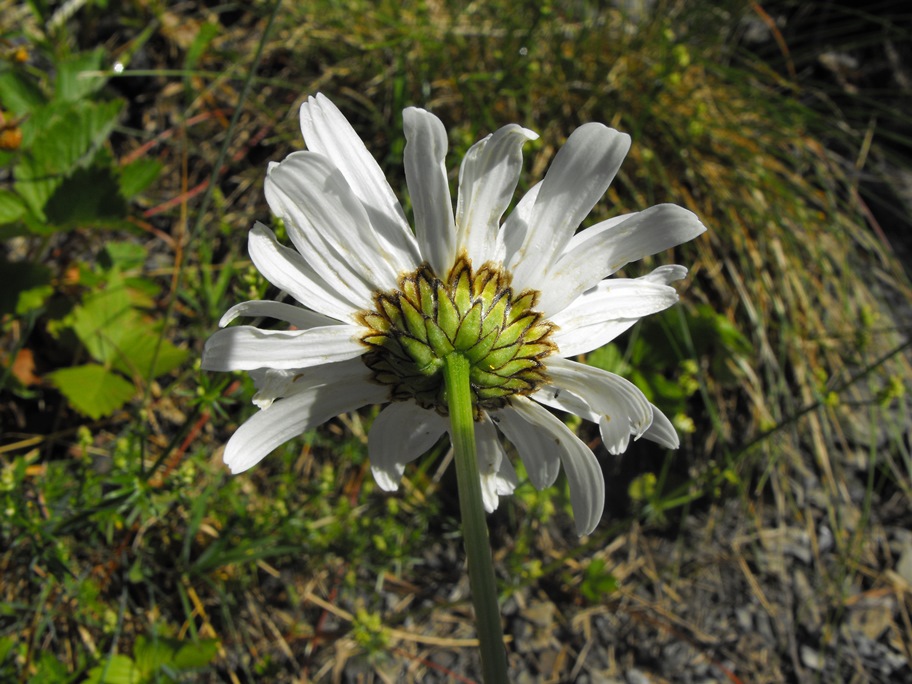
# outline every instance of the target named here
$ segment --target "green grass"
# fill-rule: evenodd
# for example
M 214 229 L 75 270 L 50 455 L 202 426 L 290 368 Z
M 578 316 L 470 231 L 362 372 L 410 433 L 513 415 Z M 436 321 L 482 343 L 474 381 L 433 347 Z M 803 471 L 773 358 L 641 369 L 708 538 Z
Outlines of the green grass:
M 365 673 L 437 672 L 429 647 L 460 652 L 471 635 L 464 596 L 436 589 L 461 582 L 461 561 L 431 568 L 427 558 L 459 547 L 454 480 L 440 469 L 445 443 L 409 469 L 398 495 L 383 495 L 371 479 L 364 442 L 374 410 L 341 417 L 278 450 L 250 472 L 232 478 L 220 463 L 220 446 L 254 409 L 248 379 L 199 372 L 198 353 L 222 312 L 235 302 L 271 294 L 245 256 L 246 233 L 255 220 L 271 221 L 261 192 L 266 163 L 301 147 L 296 111 L 303 96 L 324 91 L 349 117 L 405 201 L 401 109 L 413 103 L 434 110 L 450 131 L 450 169 L 477 138 L 514 121 L 542 134 L 527 148 L 522 190 L 540 178 L 567 135 L 584 121 L 602 121 L 633 135 L 632 152 L 591 222 L 661 202 L 679 203 L 699 214 L 710 230 L 704 238 L 627 270 L 634 275 L 671 260 L 693 266 L 679 305 L 587 359 L 633 378 L 684 432 L 682 450 L 673 457 L 651 454 L 621 485 L 630 502 L 582 546 L 573 535 L 567 494 L 559 486 L 541 494 L 524 484 L 491 520 L 503 595 L 548 594 L 570 609 L 596 604 L 601 594 L 629 595 L 641 579 L 602 551 L 630 529 L 680 534 L 695 510 L 722 525 L 726 501 L 741 501 L 747 535 L 769 527 L 769 515 L 812 526 L 822 515 L 833 535 L 837 561 L 816 567 L 815 588 L 836 630 L 850 584 L 883 588 L 890 565 L 868 531 L 909 515 L 912 463 L 908 448 L 909 383 L 908 321 L 886 302 L 909 302 L 909 278 L 872 222 L 856 171 L 875 172 L 883 159 L 908 168 L 908 141 L 875 135 L 861 100 L 838 109 L 815 106 L 832 100 L 819 84 L 788 81 L 788 71 L 735 48 L 740 17 L 755 17 L 747 4 L 669 3 L 637 22 L 595 3 L 318 2 L 283 5 L 266 40 L 262 41 L 272 6 L 122 3 L 113 29 L 111 7 L 89 0 L 66 30 L 46 31 L 39 3 L 0 2 L 0 77 L 19 79 L 0 96 L 4 121 L 24 133 L 19 147 L 0 151 L 0 232 L 13 294 L 0 294 L 0 680 L 31 682 L 297 681 L 331 679 L 335 666 Z M 77 201 L 90 186 L 123 201 L 97 206 Z M 825 500 L 808 504 L 796 482 L 819 481 Z M 20 185 L 26 159 L 44 175 Z M 79 120 L 80 134 L 58 123 Z M 109 388 L 95 398 L 85 387 Z M 848 493 L 860 480 L 863 497 Z

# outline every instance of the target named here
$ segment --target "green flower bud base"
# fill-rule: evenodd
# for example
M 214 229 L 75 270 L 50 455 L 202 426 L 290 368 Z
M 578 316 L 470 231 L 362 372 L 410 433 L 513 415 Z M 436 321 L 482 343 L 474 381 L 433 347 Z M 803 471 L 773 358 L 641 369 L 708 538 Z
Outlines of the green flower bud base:
M 503 408 L 510 396 L 530 394 L 547 381 L 543 359 L 557 349 L 548 337 L 557 328 L 534 309 L 539 294 L 532 289 L 515 294 L 509 286 L 511 276 L 488 262 L 475 273 L 468 258 L 460 257 L 444 281 L 439 279 L 427 265 L 401 277 L 398 290 L 375 295 L 375 310 L 361 313 L 358 320 L 370 331 L 360 339 L 372 349 L 361 358 L 373 372 L 375 381 L 391 386 L 391 400 L 398 401 L 412 399 L 420 406 L 449 415 L 443 372 L 444 359 L 455 351 L 468 360 L 473 407 L 477 419 L 481 410 Z

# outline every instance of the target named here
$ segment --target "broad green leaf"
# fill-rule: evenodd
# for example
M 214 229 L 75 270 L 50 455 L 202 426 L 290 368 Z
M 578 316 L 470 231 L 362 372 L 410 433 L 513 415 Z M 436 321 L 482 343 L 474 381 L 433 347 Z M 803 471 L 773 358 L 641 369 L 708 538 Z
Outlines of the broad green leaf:
M 135 663 L 141 673 L 144 680 L 154 680 L 153 676 L 164 666 L 172 665 L 175 654 L 175 647 L 169 643 L 170 640 L 159 638 L 148 640 L 140 635 L 137 640 L 134 650 Z
M 45 219 L 44 206 L 56 189 L 76 168 L 88 166 L 99 148 L 109 136 L 124 104 L 121 100 L 99 103 L 85 102 L 50 105 L 23 123 L 23 134 L 32 144 L 23 155 L 14 170 L 15 181 L 14 188 L 32 212 Z
M 120 352 L 113 361 L 113 367 L 131 376 L 136 374 L 143 379 L 151 379 L 169 372 L 184 362 L 188 352 L 175 346 L 167 340 L 162 340 L 157 357 L 155 359 L 155 351 L 158 344 L 158 336 L 148 322 L 137 316 L 134 320 L 128 321 L 117 334 L 112 335 L 112 341 Z M 153 358 L 156 362 L 153 368 Z
M 78 169 L 60 183 L 48 199 L 44 209 L 47 219 L 56 225 L 63 227 L 88 226 L 111 222 L 124 218 L 127 212 L 126 202 L 120 193 L 119 185 L 110 168 L 94 166 L 86 169 Z
M 12 192 L 4 189 L 0 189 L 0 224 L 11 223 L 16 221 L 22 217 L 26 212 L 26 207 L 20 198 Z
M 174 659 L 174 667 L 180 670 L 185 670 L 198 669 L 209 665 L 216 656 L 218 652 L 219 643 L 215 640 L 205 640 L 195 643 L 184 643 L 177 652 Z
M 141 684 L 142 678 L 139 670 L 130 658 L 124 655 L 118 654 L 111 656 L 110 660 L 90 670 L 87 679 L 82 684 Z
M 149 158 L 142 158 L 120 168 L 120 190 L 122 195 L 127 198 L 131 198 L 146 188 L 156 180 L 162 169 L 162 165 L 158 160 Z
M 147 253 L 146 248 L 139 244 L 132 242 L 115 241 L 117 242 L 109 242 L 105 244 L 102 256 L 103 264 L 106 269 L 116 268 L 121 272 L 139 268 L 144 264 L 147 257 Z
M 119 348 L 120 338 L 124 335 L 124 330 L 136 325 L 137 314 L 131 303 L 129 294 L 120 276 L 113 276 L 104 289 L 91 293 L 84 298 L 83 303 L 75 308 L 72 314 L 72 326 L 78 338 L 96 361 L 109 365 L 116 361 L 121 353 Z
M 72 56 L 59 62 L 57 66 L 57 76 L 55 84 L 55 99 L 63 101 L 74 101 L 82 99 L 103 87 L 107 78 L 93 73 L 101 70 L 104 53 L 103 48 L 96 48 L 95 50 Z
M 135 392 L 134 385 L 115 372 L 97 364 L 87 364 L 80 366 L 61 369 L 48 374 L 48 378 L 61 392 L 76 410 L 93 419 L 112 414 L 132 397 Z M 107 678 L 103 681 L 113 681 Z

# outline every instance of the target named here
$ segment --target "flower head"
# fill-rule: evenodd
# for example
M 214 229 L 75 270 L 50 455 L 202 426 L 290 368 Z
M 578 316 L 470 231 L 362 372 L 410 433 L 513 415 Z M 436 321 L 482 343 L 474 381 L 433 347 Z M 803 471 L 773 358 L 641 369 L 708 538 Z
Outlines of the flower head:
M 249 370 L 258 389 L 253 401 L 262 409 L 239 428 L 226 445 L 224 460 L 235 474 L 252 467 L 277 446 L 336 415 L 368 405 L 388 403 L 374 421 L 367 440 L 372 471 L 381 489 L 395 490 L 407 464 L 426 452 L 449 428 L 441 358 L 455 350 L 470 360 L 477 446 L 485 507 L 490 511 L 517 486 L 517 476 L 504 451 L 498 432 L 515 446 L 535 487 L 551 486 L 563 464 L 579 534 L 592 532 L 604 508 L 604 480 L 593 452 L 543 405 L 572 413 L 598 424 L 603 442 L 611 454 L 623 453 L 630 439 L 642 437 L 676 449 L 679 440 L 670 422 L 633 384 L 616 375 L 568 359 L 609 343 L 643 316 L 669 308 L 679 298 L 671 283 L 687 275 L 684 266 L 663 266 L 638 279 L 607 278 L 628 263 L 692 239 L 706 230 L 693 213 L 668 203 L 605 221 L 576 233 L 581 222 L 607 190 L 630 146 L 629 136 L 593 122 L 577 128 L 557 154 L 543 180 L 526 193 L 503 222 L 522 168 L 521 146 L 538 135 L 517 125 L 507 125 L 471 147 L 460 166 L 458 197 L 454 214 L 445 164 L 447 137 L 442 122 L 424 109 L 404 110 L 406 179 L 414 212 L 414 232 L 381 170 L 347 120 L 327 98 L 317 94 L 301 107 L 301 126 L 308 149 L 269 166 L 265 188 L 270 208 L 284 223 L 295 249 L 282 246 L 267 226 L 258 223 L 249 234 L 249 252 L 257 268 L 273 284 L 298 302 L 247 301 L 230 308 L 205 346 L 202 364 L 207 370 Z M 290 325 L 286 331 L 227 325 L 239 316 L 274 318 Z

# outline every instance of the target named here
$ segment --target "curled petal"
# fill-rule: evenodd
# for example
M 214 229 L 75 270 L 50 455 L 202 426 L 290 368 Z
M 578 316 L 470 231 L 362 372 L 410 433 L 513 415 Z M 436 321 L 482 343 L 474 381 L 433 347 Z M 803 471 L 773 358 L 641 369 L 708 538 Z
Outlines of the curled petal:
M 637 213 L 614 218 L 590 227 L 573 236 L 555 265 L 547 273 L 547 288 L 543 293 L 540 309 L 546 316 L 559 311 L 582 293 L 627 264 L 686 242 L 705 232 L 706 228 L 692 212 L 672 204 L 661 204 Z
M 477 452 L 477 458 L 480 475 L 483 501 L 485 509 L 490 513 L 497 509 L 499 502 L 499 496 L 511 495 L 518 483 L 518 478 L 514 469 L 504 451 L 493 423 L 486 414 L 481 422 L 476 423 L 475 437 Z
M 224 327 L 240 316 L 272 318 L 286 322 L 300 329 L 305 329 L 333 325 L 337 325 L 338 321 L 318 313 L 313 312 L 298 306 L 271 300 L 253 300 L 233 305 L 222 317 L 219 322 L 219 327 Z
M 253 415 L 233 434 L 225 448 L 224 461 L 234 474 L 242 472 L 255 465 L 278 446 L 341 413 L 355 410 L 365 405 L 384 401 L 388 393 L 387 389 L 367 379 L 367 369 L 357 360 L 354 366 L 347 363 L 334 364 L 315 376 L 309 385 L 306 376 L 302 377 L 301 389 Z
M 549 470 L 550 466 L 541 467 L 543 462 L 555 461 L 559 458 L 567 478 L 577 533 L 581 536 L 592 532 L 598 524 L 604 509 L 605 488 L 603 476 L 597 460 L 591 450 L 558 419 L 541 406 L 523 397 L 512 397 L 511 407 L 493 412 L 492 417 L 499 428 L 516 447 L 535 487 L 542 488 L 538 483 L 552 478 L 545 486 L 553 482 L 553 476 L 546 472 L 546 479 L 541 480 L 541 471 L 537 477 L 533 477 L 533 471 Z

